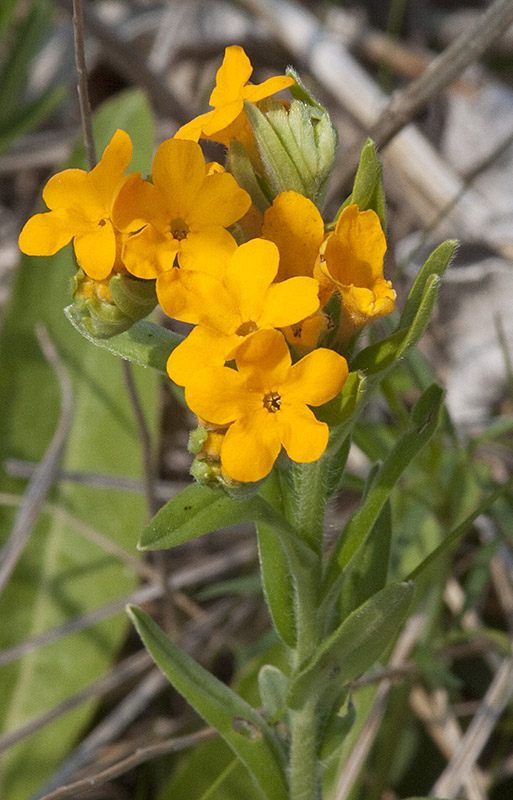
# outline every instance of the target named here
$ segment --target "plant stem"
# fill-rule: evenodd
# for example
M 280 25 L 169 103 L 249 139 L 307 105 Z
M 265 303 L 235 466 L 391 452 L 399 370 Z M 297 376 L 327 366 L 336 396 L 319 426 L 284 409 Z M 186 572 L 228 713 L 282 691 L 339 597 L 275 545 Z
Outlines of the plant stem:
M 317 713 L 317 697 L 311 696 L 300 710 L 292 712 L 290 724 L 291 734 L 290 768 L 289 779 L 291 800 L 321 800 L 321 786 L 319 762 L 317 753 L 318 747 L 318 733 L 319 721 Z

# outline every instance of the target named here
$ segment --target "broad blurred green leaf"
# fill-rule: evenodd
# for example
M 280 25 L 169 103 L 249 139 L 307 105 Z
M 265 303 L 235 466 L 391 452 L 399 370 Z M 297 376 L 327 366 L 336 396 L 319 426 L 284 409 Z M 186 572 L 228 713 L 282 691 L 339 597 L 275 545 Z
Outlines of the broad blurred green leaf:
M 39 461 L 46 450 L 58 420 L 60 399 L 55 376 L 40 352 L 33 330 L 36 323 L 44 323 L 73 381 L 74 420 L 63 461 L 64 469 L 141 476 L 141 455 L 137 425 L 124 386 L 120 361 L 82 338 L 63 315 L 63 308 L 69 300 L 68 282 L 75 269 L 69 248 L 50 258 L 23 258 L 17 273 L 0 340 L 0 456 Z M 63 521 L 46 517 L 35 528 L 24 553 L 0 600 L 0 644 L 4 649 L 90 611 L 129 591 L 136 583 L 134 572 L 87 540 Z M 69 636 L 33 652 L 0 671 L 1 723 L 3 730 L 12 730 L 56 705 L 103 674 L 113 660 L 126 630 L 126 620 L 120 615 L 89 630 Z M 94 707 L 86 703 L 2 755 L 0 770 L 0 796 L 14 800 L 27 800 L 49 779 L 90 717 Z M 133 552 L 146 514 L 144 498 L 90 486 L 62 483 L 53 488 L 52 500 Z M 131 133 L 139 167 L 149 169 L 153 148 L 153 127 L 148 103 L 139 92 L 120 95 L 99 112 L 95 126 L 98 150 L 103 150 L 118 126 Z M 156 429 L 157 411 L 156 374 L 149 370 L 137 372 L 136 382 L 151 431 Z M 21 493 L 25 484 L 0 475 L 1 489 Z M 14 513 L 1 510 L 3 542 L 9 533 Z

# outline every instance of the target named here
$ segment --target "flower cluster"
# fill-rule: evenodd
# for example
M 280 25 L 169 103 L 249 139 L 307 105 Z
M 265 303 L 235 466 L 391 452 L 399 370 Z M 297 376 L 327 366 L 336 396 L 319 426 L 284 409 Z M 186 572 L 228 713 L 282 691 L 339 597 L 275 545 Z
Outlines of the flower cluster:
M 133 151 L 128 135 L 118 129 L 93 171 L 70 169 L 51 177 L 42 195 L 50 211 L 32 216 L 20 234 L 20 250 L 31 255 L 51 255 L 72 241 L 80 272 L 75 299 L 113 309 L 119 294 L 119 281 L 133 293 L 151 281 L 162 309 L 170 317 L 193 325 L 191 332 L 171 353 L 166 368 L 171 379 L 185 388 L 185 399 L 207 433 L 198 457 L 226 481 L 246 483 L 267 477 L 283 447 L 291 460 L 304 464 L 318 459 L 327 448 L 329 425 L 318 420 L 310 408 L 324 405 L 339 393 L 349 372 L 344 354 L 352 338 L 368 322 L 393 311 L 395 292 L 382 275 L 386 243 L 379 216 L 374 210 L 347 203 L 327 233 L 321 213 L 313 199 L 325 177 L 328 153 L 332 159 L 334 136 L 328 117 L 305 100 L 279 103 L 269 96 L 298 84 L 292 76 L 274 77 L 257 86 L 248 83 L 253 68 L 241 47 L 228 47 L 209 101 L 214 109 L 191 121 L 157 148 L 149 180 L 136 173 L 125 174 Z M 311 197 L 290 187 L 287 178 L 298 141 L 309 143 L 303 156 L 309 164 Z M 219 163 L 206 163 L 198 139 L 210 138 L 227 145 L 229 171 Z M 129 312 L 130 322 L 148 312 L 148 299 L 143 311 Z M 254 130 L 255 113 L 263 119 Z

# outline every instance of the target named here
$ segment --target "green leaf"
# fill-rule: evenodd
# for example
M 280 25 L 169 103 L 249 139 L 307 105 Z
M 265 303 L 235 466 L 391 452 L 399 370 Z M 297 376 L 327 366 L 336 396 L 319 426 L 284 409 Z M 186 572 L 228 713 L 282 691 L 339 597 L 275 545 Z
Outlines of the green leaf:
M 254 708 L 185 653 L 171 641 L 148 615 L 140 609 L 130 606 L 128 612 L 144 644 L 157 664 L 172 684 L 207 722 L 215 728 L 252 774 L 262 790 L 262 796 L 268 800 L 286 800 L 288 796 L 282 753 L 272 730 Z
M 142 320 L 135 323 L 126 331 L 106 339 L 93 336 L 85 326 L 77 310 L 72 304 L 63 310 L 67 318 L 78 332 L 91 343 L 117 356 L 143 367 L 150 367 L 157 370 L 165 375 L 167 359 L 174 348 L 184 340 L 180 334 L 168 330 L 147 320 Z
M 259 689 L 260 693 L 261 701 L 267 716 L 271 723 L 277 722 L 286 710 L 286 696 L 288 685 L 288 678 L 281 670 L 271 664 L 266 664 L 261 669 L 258 676 Z
M 405 580 L 415 580 L 436 564 L 439 559 L 450 551 L 468 531 L 475 520 L 481 515 L 486 513 L 499 497 L 511 490 L 513 483 L 512 479 L 505 484 L 501 486 L 481 503 L 476 510 L 465 518 L 466 519 L 450 532 L 441 544 L 420 563 L 408 576 Z
M 363 503 L 347 524 L 341 537 L 342 541 L 338 554 L 339 566 L 345 568 L 365 541 L 377 520 L 385 503 L 403 472 L 417 454 L 425 445 L 433 435 L 438 425 L 439 414 L 443 398 L 443 390 L 433 383 L 420 397 L 411 413 L 412 427 L 401 436 L 388 457 L 377 472 Z
M 387 499 L 376 521 L 359 558 L 353 560 L 352 566 L 344 576 L 342 592 L 340 617 L 344 619 L 349 613 L 362 604 L 371 596 L 386 586 L 389 565 L 392 535 L 392 515 L 390 501 Z
M 351 194 L 342 205 L 336 215 L 335 222 L 337 221 L 342 211 L 349 205 L 354 204 L 358 205 L 360 211 L 371 209 L 378 215 L 382 228 L 385 229 L 385 201 L 383 187 L 382 166 L 377 156 L 374 142 L 368 138 L 366 143 L 362 149 L 358 167 L 355 177 Z
M 22 108 L 17 112 L 12 114 L 6 121 L 0 124 L 0 152 L 6 149 L 15 140 L 35 128 L 49 116 L 65 98 L 67 93 L 64 87 L 55 87 L 57 88 L 51 89 L 38 99 Z
M 334 633 L 321 644 L 313 658 L 292 680 L 288 694 L 289 708 L 298 709 L 307 697 L 313 683 L 326 687 L 326 694 L 330 701 L 346 685 L 373 665 L 385 649 L 390 645 L 406 617 L 412 601 L 414 592 L 414 584 L 401 582 L 389 585 L 372 597 L 345 619 Z
M 398 327 L 398 331 L 404 328 L 409 328 L 414 319 L 423 296 L 428 280 L 435 275 L 441 278 L 445 272 L 449 264 L 455 253 L 458 243 L 456 240 L 447 240 L 432 252 L 419 272 L 410 291 L 403 310 Z
M 74 422 L 63 460 L 63 469 L 140 477 L 142 472 L 139 436 L 133 412 L 123 384 L 122 365 L 75 333 L 61 311 L 68 299 L 68 282 L 73 270 L 68 252 L 63 251 L 51 258 L 23 258 L 16 276 L 3 325 L 0 346 L 0 462 L 9 456 L 33 462 L 41 460 L 58 422 L 60 398 L 55 376 L 41 354 L 34 333 L 34 325 L 44 322 L 73 382 Z M 0 598 L 0 647 L 9 647 L 122 597 L 136 585 L 137 574 L 81 536 L 70 523 L 46 515 L 38 523 L 18 565 Z M 126 622 L 122 614 L 88 630 L 69 636 L 33 652 L 0 671 L 0 728 L 10 732 L 59 704 L 103 675 L 115 658 L 126 631 Z M 52 774 L 94 712 L 94 701 L 75 709 L 2 755 L 0 767 L 0 796 L 15 800 L 31 798 Z M 66 482 L 54 487 L 52 501 L 128 549 L 135 549 L 135 540 L 147 513 L 143 497 Z M 137 150 L 150 164 L 153 148 L 151 120 L 145 99 L 138 93 L 139 101 L 132 100 L 128 116 L 118 100 L 104 108 L 95 129 L 99 142 L 108 142 L 120 121 L 132 137 Z M 157 429 L 157 376 L 147 370 L 134 373 L 150 432 Z M 0 475 L 1 490 L 21 493 L 25 483 Z M 12 514 L 0 508 L 2 538 L 3 542 L 12 524 Z

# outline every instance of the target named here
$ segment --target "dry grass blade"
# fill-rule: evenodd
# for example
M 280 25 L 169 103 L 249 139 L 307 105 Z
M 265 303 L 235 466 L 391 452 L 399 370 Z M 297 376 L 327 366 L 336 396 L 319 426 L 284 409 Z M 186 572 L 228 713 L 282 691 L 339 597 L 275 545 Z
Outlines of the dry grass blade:
M 205 728 L 192 734 L 163 741 L 151 746 L 137 750 L 133 755 L 96 774 L 62 787 L 40 798 L 40 800 L 60 800 L 67 797 L 74 797 L 78 792 L 102 785 L 122 775 L 140 765 L 159 756 L 178 752 L 197 745 L 218 735 L 216 730 L 212 728 Z

